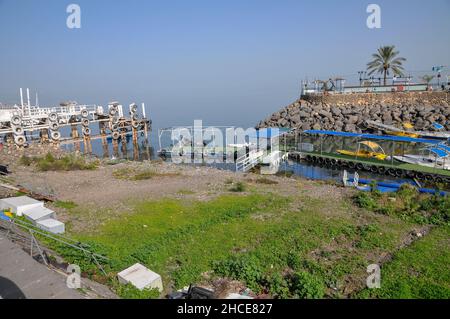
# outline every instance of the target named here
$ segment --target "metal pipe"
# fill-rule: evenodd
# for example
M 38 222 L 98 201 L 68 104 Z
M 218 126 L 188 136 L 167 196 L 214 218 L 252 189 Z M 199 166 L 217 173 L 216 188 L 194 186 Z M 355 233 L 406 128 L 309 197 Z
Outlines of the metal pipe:
M 146 104 L 142 103 L 142 110 L 143 118 L 146 118 L 146 114 L 145 105 Z
M 23 96 L 23 91 L 21 87 L 20 90 L 20 94 L 21 102 L 22 112 L 23 110 L 24 105 Z

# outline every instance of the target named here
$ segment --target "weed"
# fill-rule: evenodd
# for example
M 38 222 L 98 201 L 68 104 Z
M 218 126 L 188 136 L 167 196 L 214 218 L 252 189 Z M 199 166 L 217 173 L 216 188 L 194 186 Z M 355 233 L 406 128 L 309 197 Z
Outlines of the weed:
M 238 182 L 230 188 L 229 191 L 234 192 L 244 192 L 246 188 L 245 184 L 241 182 Z
M 53 204 L 57 207 L 67 209 L 71 209 L 77 207 L 77 204 L 71 201 L 57 201 Z

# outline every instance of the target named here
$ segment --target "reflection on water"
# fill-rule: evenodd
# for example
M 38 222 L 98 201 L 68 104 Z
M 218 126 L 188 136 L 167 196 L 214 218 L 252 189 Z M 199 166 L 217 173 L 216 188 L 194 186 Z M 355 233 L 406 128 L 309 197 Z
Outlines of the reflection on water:
M 151 146 L 147 139 L 142 136 L 139 137 L 137 143 L 132 143 L 130 135 L 125 138 L 119 138 L 119 140 L 115 141 L 110 138 L 103 140 L 99 139 L 91 141 L 92 149 L 92 155 L 102 158 L 124 159 L 137 161 L 150 160 L 155 158 L 154 150 Z M 78 144 L 68 144 L 62 145 L 62 148 L 69 151 L 79 150 L 80 152 L 85 153 L 85 147 L 84 143 L 78 142 Z

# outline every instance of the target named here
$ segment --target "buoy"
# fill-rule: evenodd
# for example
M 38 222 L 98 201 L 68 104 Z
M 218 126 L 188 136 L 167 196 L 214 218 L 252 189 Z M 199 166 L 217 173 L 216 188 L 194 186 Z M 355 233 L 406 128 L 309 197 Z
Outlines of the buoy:
M 118 111 L 114 108 L 110 108 L 109 112 L 110 116 L 115 116 L 117 112 Z
M 112 124 L 111 123 L 110 128 L 112 131 L 117 131 L 118 129 L 118 125 L 116 124 Z
M 88 127 L 90 123 L 90 121 L 86 118 L 85 117 L 82 121 L 82 125 L 85 127 Z
M 85 127 L 83 130 L 84 137 L 85 136 L 89 136 L 91 133 L 91 129 L 89 127 Z
M 132 121 L 131 125 L 132 125 L 133 128 L 137 129 L 139 127 L 139 123 L 136 121 Z
M 137 111 L 137 106 L 134 102 L 130 107 L 130 112 L 132 113 L 136 113 Z

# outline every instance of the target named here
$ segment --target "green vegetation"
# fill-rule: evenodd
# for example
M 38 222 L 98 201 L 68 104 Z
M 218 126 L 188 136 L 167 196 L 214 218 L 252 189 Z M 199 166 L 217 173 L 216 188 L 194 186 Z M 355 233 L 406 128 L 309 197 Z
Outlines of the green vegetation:
M 53 204 L 57 207 L 67 209 L 71 209 L 77 207 L 78 205 L 71 201 L 57 201 Z
M 379 213 L 386 215 L 399 217 L 399 218 L 419 224 L 449 225 L 450 221 L 450 197 L 436 195 L 432 196 L 425 194 L 420 194 L 414 187 L 404 184 L 397 193 L 389 194 L 382 194 L 376 191 L 370 192 L 360 192 L 355 197 L 355 202 L 361 207 Z
M 128 168 L 121 168 L 113 171 L 113 176 L 118 179 L 137 181 L 147 180 L 156 177 L 169 177 L 178 176 L 181 174 L 176 172 L 172 173 L 162 173 L 153 168 L 142 169 Z
M 159 298 L 160 294 L 158 290 L 156 289 L 146 289 L 142 290 L 142 291 L 136 288 L 132 285 L 131 284 L 123 285 L 117 283 L 115 286 L 116 293 L 120 296 L 125 299 L 155 299 Z
M 238 182 L 234 184 L 233 185 L 229 190 L 229 191 L 234 192 L 244 192 L 246 188 L 246 185 L 245 184 L 241 182 Z
M 441 198 L 416 194 L 414 190 L 405 187 L 399 194 L 386 196 L 378 193 L 362 193 L 347 200 L 325 201 L 300 194 L 289 197 L 251 191 L 245 194 L 223 195 L 208 201 L 164 199 L 137 203 L 132 208 L 132 213 L 111 216 L 95 229 L 69 234 L 87 245 L 90 250 L 108 257 L 109 261 L 102 264 L 109 275 L 103 276 L 93 263 L 80 253 L 54 243 L 53 248 L 69 262 L 78 264 L 86 274 L 98 281 L 108 283 L 124 298 L 155 298 L 158 294 L 154 291 L 139 292 L 128 286 L 117 286 L 116 273 L 138 262 L 162 275 L 165 287 L 178 289 L 187 285 L 222 278 L 239 280 L 256 293 L 268 293 L 276 298 L 337 298 L 342 297 L 387 298 L 402 296 L 448 298 L 449 273 L 447 265 L 450 258 L 448 246 L 449 227 L 445 221 L 448 202 Z M 369 264 L 381 262 L 381 256 L 392 255 L 392 260 L 382 265 L 382 290 L 365 290 L 366 268 Z M 424 223 L 438 225 L 429 235 L 405 248 L 403 242 L 418 225 Z M 75 218 L 89 222 L 91 214 L 81 208 Z M 415 206 L 415 202 L 434 213 L 428 216 Z M 385 213 L 383 203 L 395 205 Z
M 56 159 L 52 153 L 48 153 L 43 157 L 34 157 L 22 156 L 20 160 L 20 164 L 25 166 L 36 165 L 37 169 L 41 171 L 61 171 L 84 170 L 91 170 L 97 168 L 98 162 L 88 162 L 84 157 L 78 156 L 74 154 L 69 154 Z
M 425 298 L 434 299 L 439 298 L 446 299 L 450 299 L 450 270 L 448 266 L 450 259 L 450 226 L 443 226 L 434 229 L 424 238 L 417 241 L 410 246 L 401 250 L 394 255 L 393 259 L 382 267 L 381 272 L 381 289 L 366 289 L 354 297 L 373 298 L 393 298 L 397 299 L 420 298 Z
M 395 46 L 383 46 L 378 49 L 376 54 L 372 54 L 373 60 L 367 64 L 368 75 L 370 76 L 375 73 L 379 73 L 383 74 L 384 85 L 386 85 L 387 76 L 391 72 L 395 75 L 399 76 L 403 76 L 403 68 L 402 64 L 407 60 L 402 57 L 398 57 L 399 51 L 395 51 Z

